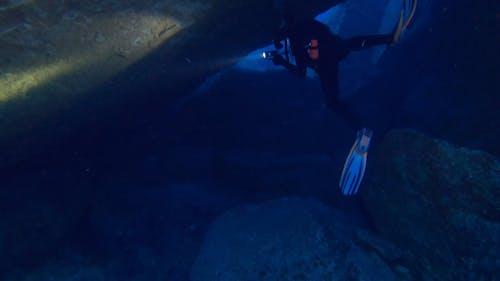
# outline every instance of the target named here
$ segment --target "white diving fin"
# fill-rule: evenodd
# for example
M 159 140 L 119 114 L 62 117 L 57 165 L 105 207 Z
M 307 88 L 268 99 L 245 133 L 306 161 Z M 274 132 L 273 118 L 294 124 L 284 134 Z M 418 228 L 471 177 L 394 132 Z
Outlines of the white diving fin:
M 352 147 L 344 165 L 339 185 L 342 193 L 348 196 L 356 194 L 358 191 L 364 175 L 366 167 L 367 155 L 373 133 L 372 131 L 366 128 L 364 128 L 357 132 L 357 137 Z

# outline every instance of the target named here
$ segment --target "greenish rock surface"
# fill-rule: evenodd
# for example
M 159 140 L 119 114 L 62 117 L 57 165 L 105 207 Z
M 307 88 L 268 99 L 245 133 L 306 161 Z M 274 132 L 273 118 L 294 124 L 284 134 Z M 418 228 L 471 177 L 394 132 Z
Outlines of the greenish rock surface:
M 413 256 L 412 269 L 416 272 L 426 272 L 436 280 L 499 280 L 500 226 L 500 162 L 493 156 L 483 152 L 461 148 L 440 140 L 435 140 L 412 130 L 397 130 L 389 133 L 383 142 L 372 154 L 368 165 L 367 184 L 364 188 L 363 199 L 376 227 L 386 237 L 402 248 L 410 250 Z
M 216 219 L 207 233 L 199 254 L 191 270 L 191 281 L 277 280 L 312 281 L 327 280 L 331 281 L 338 280 L 415 280 L 411 274 L 402 272 L 403 265 L 397 264 L 403 253 L 391 244 L 376 237 L 355 225 L 343 215 L 312 199 L 286 198 L 253 205 L 248 205 L 230 210 Z

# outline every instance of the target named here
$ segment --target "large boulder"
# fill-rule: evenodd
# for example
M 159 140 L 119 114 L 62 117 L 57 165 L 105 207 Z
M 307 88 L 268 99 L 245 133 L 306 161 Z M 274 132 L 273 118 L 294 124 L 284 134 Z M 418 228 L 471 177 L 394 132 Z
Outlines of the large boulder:
M 414 280 L 407 269 L 397 262 L 403 256 L 402 252 L 388 243 L 353 225 L 351 221 L 341 214 L 312 199 L 286 198 L 255 205 L 248 205 L 230 210 L 217 218 L 207 233 L 199 254 L 191 270 L 191 281 L 276 280 L 312 281 L 319 280 Z
M 391 131 L 379 147 L 375 150 L 370 160 L 366 187 L 364 188 L 363 199 L 376 227 L 386 237 L 400 246 L 410 250 L 414 256 L 413 270 L 420 272 L 427 271 L 437 280 L 499 280 L 500 226 L 500 162 L 493 156 L 483 152 L 457 147 L 444 141 L 435 140 L 414 131 L 406 130 Z

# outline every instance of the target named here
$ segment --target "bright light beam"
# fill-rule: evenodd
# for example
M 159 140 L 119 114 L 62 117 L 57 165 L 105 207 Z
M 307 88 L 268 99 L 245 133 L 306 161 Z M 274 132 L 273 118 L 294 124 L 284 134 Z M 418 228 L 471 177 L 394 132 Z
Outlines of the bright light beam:
M 30 91 L 50 83 L 55 83 L 57 94 L 71 94 L 80 93 L 102 82 L 123 69 L 144 57 L 182 29 L 184 25 L 178 20 L 161 15 L 122 14 L 111 17 L 103 17 L 95 19 L 84 18 L 80 21 L 88 24 L 83 27 L 73 23 L 60 23 L 58 29 L 67 28 L 67 32 L 63 34 L 53 35 L 51 39 L 56 42 L 54 56 L 48 59 L 42 54 L 30 57 L 30 51 L 21 50 L 19 58 L 14 65 L 0 70 L 0 104 L 15 98 L 27 96 Z

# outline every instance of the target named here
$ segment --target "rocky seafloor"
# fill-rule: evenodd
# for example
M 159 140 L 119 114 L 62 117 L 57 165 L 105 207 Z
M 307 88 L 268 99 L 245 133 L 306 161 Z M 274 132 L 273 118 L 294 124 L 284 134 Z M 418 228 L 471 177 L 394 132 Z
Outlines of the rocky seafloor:
M 397 130 L 390 133 L 372 153 L 365 185 L 361 195 L 371 223 L 367 224 L 356 220 L 346 211 L 311 197 L 281 197 L 248 201 L 244 194 L 238 197 L 214 189 L 208 193 L 198 186 L 158 187 L 136 191 L 123 189 L 120 196 L 103 191 L 94 194 L 92 208 L 74 205 L 71 212 L 58 210 L 48 205 L 33 204 L 25 214 L 3 214 L 1 232 L 4 273 L 8 268 L 7 280 L 244 280 L 498 280 L 499 242 L 500 163 L 497 158 L 484 152 L 464 149 L 410 130 Z M 80 227 L 71 230 L 76 217 Z M 25 263 L 30 254 L 34 260 L 31 265 Z M 88 250 L 96 247 L 97 240 L 100 244 L 99 250 Z

